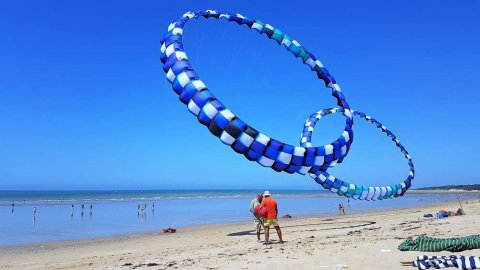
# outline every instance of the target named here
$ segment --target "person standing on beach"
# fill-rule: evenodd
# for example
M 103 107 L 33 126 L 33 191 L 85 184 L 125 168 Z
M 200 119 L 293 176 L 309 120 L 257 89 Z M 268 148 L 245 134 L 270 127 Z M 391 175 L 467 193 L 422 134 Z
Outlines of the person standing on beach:
M 257 236 L 257 238 L 260 242 L 260 233 L 263 221 L 263 218 L 257 215 L 255 211 L 256 207 L 262 203 L 263 199 L 263 198 L 262 194 L 259 194 L 250 202 L 249 211 L 253 214 L 254 218 L 254 224 Z
M 279 243 L 283 243 L 282 235 L 280 225 L 279 227 L 277 215 L 278 215 L 278 209 L 276 201 L 272 198 L 271 197 L 269 191 L 265 191 L 263 195 L 265 197 L 264 198 L 261 204 L 265 206 L 267 210 L 267 216 L 264 222 L 265 238 L 265 243 L 266 245 L 270 244 L 269 236 L 269 232 L 270 226 L 274 226 L 276 230 L 279 239 Z
M 13 214 L 14 210 L 15 204 L 13 203 L 12 202 L 12 207 L 11 211 Z
M 93 209 L 93 204 L 90 204 L 90 216 L 92 216 L 92 215 L 93 211 L 92 213 Z
M 339 205 L 339 215 L 345 215 L 345 209 L 343 204 L 341 202 Z
M 73 217 L 74 211 L 74 206 L 72 203 L 71 208 L 71 217 Z

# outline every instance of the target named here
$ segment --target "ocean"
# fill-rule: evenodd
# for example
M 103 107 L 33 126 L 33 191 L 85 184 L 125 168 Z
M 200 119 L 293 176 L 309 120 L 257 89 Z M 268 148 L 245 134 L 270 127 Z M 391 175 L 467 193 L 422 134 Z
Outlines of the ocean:
M 102 190 L 100 191 L 0 191 L 0 246 L 4 246 L 65 240 L 82 239 L 156 231 L 169 227 L 178 228 L 187 226 L 252 220 L 248 209 L 250 201 L 260 191 L 254 190 L 147 190 L 143 191 L 131 190 Z M 343 198 L 327 191 L 311 190 L 271 190 L 272 196 L 278 201 L 279 215 L 289 214 L 295 217 L 311 215 L 329 215 L 338 213 L 338 203 L 344 203 L 347 214 L 360 212 L 372 209 L 390 209 L 425 204 L 456 201 L 458 195 L 446 193 L 407 193 L 404 197 L 374 202 L 359 201 Z M 478 193 L 458 193 L 459 199 L 478 199 Z

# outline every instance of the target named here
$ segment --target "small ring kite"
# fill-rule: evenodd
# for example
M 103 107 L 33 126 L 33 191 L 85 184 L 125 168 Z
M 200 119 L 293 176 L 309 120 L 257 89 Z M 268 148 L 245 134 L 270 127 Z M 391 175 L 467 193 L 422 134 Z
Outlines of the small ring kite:
M 221 13 L 215 10 L 188 12 L 169 25 L 168 30 L 161 40 L 160 57 L 167 80 L 172 84 L 172 88 L 179 96 L 179 100 L 186 105 L 191 113 L 196 116 L 197 120 L 208 128 L 210 132 L 232 148 L 236 152 L 244 155 L 249 161 L 255 161 L 265 167 L 269 167 L 278 172 L 294 173 L 315 175 L 319 180 L 324 177 L 333 178 L 326 171 L 330 167 L 342 162 L 348 153 L 353 140 L 353 114 L 338 84 L 329 72 L 317 58 L 297 41 L 271 25 L 237 14 Z M 191 19 L 196 19 L 200 17 L 222 19 L 242 25 L 255 30 L 282 45 L 296 57 L 301 59 L 303 63 L 310 67 L 332 92 L 332 96 L 336 99 L 339 110 L 345 116 L 345 128 L 337 140 L 323 146 L 312 147 L 310 141 L 312 136 L 303 136 L 301 146 L 294 146 L 274 139 L 258 131 L 239 118 L 222 104 L 208 89 L 204 82 L 200 79 L 194 70 L 184 50 L 183 39 L 183 30 L 186 23 Z M 358 199 L 366 199 L 385 197 L 397 196 L 402 195 L 410 187 L 410 183 L 413 178 L 413 174 L 401 187 L 401 192 L 396 189 L 384 194 L 382 188 L 378 197 L 362 196 L 350 196 L 351 183 L 345 192 L 336 192 L 340 195 L 348 196 Z M 317 181 L 325 188 L 332 190 L 333 186 L 328 186 L 329 181 Z M 377 187 L 365 187 L 371 189 L 377 192 Z M 409 158 L 409 162 L 413 173 L 413 164 Z M 355 190 L 359 187 L 365 186 L 355 186 Z
M 396 185 L 388 186 L 372 187 L 352 184 L 341 180 L 328 173 L 327 171 L 319 171 L 314 174 L 309 174 L 313 179 L 324 188 L 345 197 L 363 200 L 380 200 L 395 197 L 402 196 L 411 185 L 415 172 L 413 162 L 408 152 L 395 135 L 377 120 L 361 112 L 351 110 L 354 116 L 358 116 L 370 122 L 388 136 L 396 145 L 404 155 L 408 162 L 409 168 L 409 176 L 401 183 Z M 324 116 L 335 113 L 342 112 L 342 108 L 335 108 L 331 109 L 323 109 L 311 115 L 306 121 L 301 138 L 301 145 L 307 147 L 311 144 L 311 139 L 316 123 Z M 337 163 L 332 162 L 330 166 L 331 168 Z

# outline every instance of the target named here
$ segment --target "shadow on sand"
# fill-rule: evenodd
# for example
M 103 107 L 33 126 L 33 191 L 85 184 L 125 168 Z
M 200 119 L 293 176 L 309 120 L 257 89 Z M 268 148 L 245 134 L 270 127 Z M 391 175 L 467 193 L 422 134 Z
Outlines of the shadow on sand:
M 370 221 L 349 221 L 327 222 L 334 219 L 325 219 L 324 222 L 304 224 L 295 225 L 281 226 L 281 228 L 295 228 L 312 226 L 329 225 L 338 225 L 336 226 L 331 226 L 324 228 L 310 229 L 304 231 L 319 231 L 328 230 L 345 229 L 362 227 L 371 225 L 376 224 L 376 222 Z M 247 230 L 249 231 L 244 231 L 231 233 L 226 236 L 235 236 L 254 235 L 257 233 L 253 230 Z

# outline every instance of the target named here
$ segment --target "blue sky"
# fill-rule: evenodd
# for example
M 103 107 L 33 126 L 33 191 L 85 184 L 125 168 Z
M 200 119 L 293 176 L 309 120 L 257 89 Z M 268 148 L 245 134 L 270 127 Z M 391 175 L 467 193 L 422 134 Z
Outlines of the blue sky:
M 212 9 L 242 14 L 274 25 L 297 40 L 323 62 L 338 82 L 352 108 L 373 116 L 393 131 L 412 155 L 417 171 L 414 187 L 438 185 L 479 183 L 478 155 L 480 148 L 477 139 L 480 128 L 478 121 L 480 42 L 480 2 L 472 1 L 313 1 L 298 4 L 274 1 L 171 1 L 167 4 L 159 1 L 77 1 L 10 1 L 3 4 L 0 19 L 0 93 L 0 189 L 118 189 L 195 188 L 321 189 L 307 176 L 278 173 L 248 161 L 224 145 L 193 117 L 171 89 L 165 78 L 159 59 L 159 41 L 169 23 L 186 11 Z M 223 103 L 250 125 L 272 137 L 296 145 L 304 122 L 312 112 L 336 105 L 330 93 L 309 69 L 274 42 L 244 27 L 222 21 L 200 19 L 189 22 L 184 31 L 184 42 L 187 54 L 202 80 Z M 393 184 L 402 181 L 409 173 L 406 161 L 390 141 L 373 127 L 362 120 L 357 120 L 354 127 L 355 141 L 345 162 L 330 171 L 338 177 L 355 183 L 371 185 Z M 343 127 L 342 115 L 334 115 L 322 120 L 317 126 L 313 144 L 324 144 L 337 138 Z

